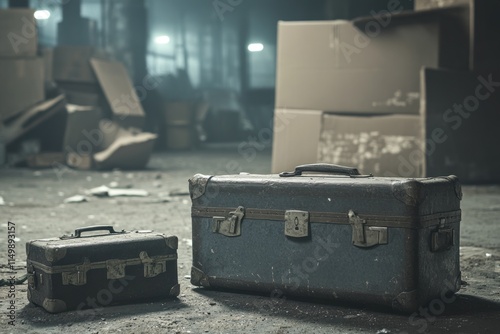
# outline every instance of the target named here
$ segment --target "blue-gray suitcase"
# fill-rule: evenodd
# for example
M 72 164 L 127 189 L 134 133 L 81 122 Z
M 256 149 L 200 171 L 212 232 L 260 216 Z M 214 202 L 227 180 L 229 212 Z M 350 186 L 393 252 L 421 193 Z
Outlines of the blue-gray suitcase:
M 190 179 L 190 190 L 192 201 L 193 262 L 191 281 L 193 285 L 209 288 L 259 292 L 279 295 L 330 299 L 358 303 L 384 305 L 401 312 L 412 312 L 434 299 L 459 290 L 461 281 L 459 262 L 459 244 L 461 187 L 456 176 L 415 179 L 363 176 L 354 168 L 324 164 L 298 166 L 294 172 L 277 175 L 243 175 L 209 176 L 199 174 Z

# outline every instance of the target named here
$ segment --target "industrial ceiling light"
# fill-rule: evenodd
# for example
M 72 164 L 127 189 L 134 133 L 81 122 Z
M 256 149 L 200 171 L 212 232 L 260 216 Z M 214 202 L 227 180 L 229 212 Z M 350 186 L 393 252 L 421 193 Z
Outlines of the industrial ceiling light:
M 248 51 L 253 52 L 259 52 L 263 51 L 264 47 L 265 46 L 261 43 L 252 43 L 248 45 Z
M 166 35 L 161 35 L 163 36 L 157 36 L 154 40 L 155 44 L 168 44 L 170 41 L 170 37 Z
M 34 14 L 35 19 L 40 20 L 45 20 L 49 19 L 51 15 L 50 11 L 46 10 L 36 10 Z

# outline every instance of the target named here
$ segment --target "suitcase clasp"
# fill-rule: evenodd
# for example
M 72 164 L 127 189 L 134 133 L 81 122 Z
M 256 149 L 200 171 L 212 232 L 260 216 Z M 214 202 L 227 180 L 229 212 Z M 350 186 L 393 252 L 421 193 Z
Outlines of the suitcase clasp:
M 440 224 L 437 230 L 432 232 L 431 237 L 431 252 L 439 252 L 443 251 L 450 250 L 454 244 L 455 234 L 454 229 L 445 227 L 446 219 L 440 219 Z
M 236 237 L 241 235 L 241 223 L 244 217 L 245 213 L 245 208 L 241 206 L 236 209 L 236 210 L 229 213 L 229 217 L 213 216 L 213 227 L 212 229 L 213 233 L 218 233 L 230 237 Z
M 285 235 L 291 237 L 300 238 L 309 236 L 309 212 L 305 211 L 291 210 L 287 210 L 285 213 Z
M 117 279 L 124 278 L 125 276 L 126 261 L 124 260 L 107 260 L 106 263 L 107 275 L 107 279 Z
M 362 248 L 367 248 L 388 243 L 388 236 L 387 227 L 366 226 L 366 220 L 362 219 L 352 210 L 350 210 L 348 215 L 350 224 L 351 224 L 353 232 L 352 235 L 352 242 L 354 246 Z
M 68 272 L 63 272 L 62 275 L 62 284 L 65 285 L 73 285 L 78 286 L 85 285 L 87 282 L 86 278 L 87 271 L 91 269 L 91 264 L 88 258 L 84 258 L 83 264 L 76 266 L 76 271 Z
M 146 278 L 150 278 L 155 277 L 165 272 L 166 272 L 166 260 L 160 261 L 162 260 L 155 260 L 154 258 L 150 258 L 147 253 L 146 251 L 142 251 L 139 256 L 140 256 L 141 261 L 144 265 L 144 277 Z

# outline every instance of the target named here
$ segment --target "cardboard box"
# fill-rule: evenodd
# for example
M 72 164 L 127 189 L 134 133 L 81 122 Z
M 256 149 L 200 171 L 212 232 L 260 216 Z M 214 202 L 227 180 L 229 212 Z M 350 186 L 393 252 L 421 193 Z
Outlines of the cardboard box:
M 44 100 L 45 96 L 44 87 L 44 67 L 43 58 L 0 58 L 0 71 L 1 75 L 0 86 L 0 120 L 4 120 L 17 114 L 27 109 Z
M 69 167 L 80 170 L 91 170 L 93 167 L 93 155 L 89 154 L 80 154 L 73 152 L 69 152 L 66 156 L 66 163 Z
M 12 143 L 28 132 L 35 129 L 40 125 L 61 114 L 65 113 L 66 102 L 63 95 L 61 95 L 52 99 L 42 102 L 23 112 L 19 116 L 0 122 L 0 141 L 8 145 Z M 48 134 L 44 137 L 50 138 L 53 134 Z
M 113 144 L 101 152 L 95 154 L 93 159 L 96 168 L 101 169 L 108 170 L 116 168 L 125 169 L 143 169 L 147 165 L 153 150 L 155 141 L 157 137 L 155 134 L 147 133 L 141 133 L 134 135 L 125 135 L 117 138 Z
M 404 175 L 408 177 L 418 177 L 423 175 L 423 167 L 420 161 L 416 164 L 409 167 L 401 164 L 400 159 L 408 157 L 415 151 L 421 152 L 422 140 L 422 131 L 421 116 L 415 115 L 343 116 L 324 113 L 322 121 L 322 126 L 317 151 L 317 161 L 356 167 L 363 173 L 381 176 L 391 176 Z
M 500 11 L 500 1 L 492 0 L 415 0 L 415 10 L 420 11 L 424 11 L 436 8 L 446 8 L 459 6 L 462 8 L 460 15 L 456 16 L 460 19 L 460 29 L 467 32 L 468 43 L 463 46 L 469 53 L 470 60 L 469 65 L 469 69 L 474 71 L 491 70 L 500 70 L 500 41 L 497 34 L 500 30 L 500 22 L 497 18 L 497 15 Z
M 375 17 L 363 18 L 351 21 L 280 22 L 278 28 L 278 38 L 276 104 L 277 109 L 285 108 L 355 113 L 393 113 L 418 114 L 420 85 L 419 74 L 421 67 L 448 67 L 466 70 L 468 63 L 467 52 L 462 50 L 466 37 L 455 30 L 453 34 L 444 33 L 453 28 L 454 17 L 442 10 L 436 10 L 431 13 L 415 13 L 393 14 L 386 25 L 379 23 L 388 19 Z
M 138 96 L 131 80 L 125 68 L 121 62 L 104 60 L 93 58 L 91 62 L 92 67 L 98 79 L 99 84 L 104 94 L 113 114 L 113 120 L 119 123 L 123 127 L 143 128 L 145 114 Z
M 44 152 L 27 156 L 26 159 L 27 166 L 31 168 L 52 168 L 61 164 L 65 163 L 64 154 L 61 152 Z
M 40 53 L 43 59 L 44 63 L 45 82 L 46 81 L 50 81 L 50 82 L 54 81 L 53 73 L 54 53 L 54 49 L 45 47 L 40 50 Z
M 91 58 L 106 58 L 106 54 L 103 50 L 90 46 L 59 46 L 54 48 L 54 66 L 53 70 L 54 80 L 57 81 L 79 83 L 92 83 L 97 84 L 97 78 L 91 66 L 90 61 Z
M 291 170 L 297 165 L 318 162 L 323 162 L 358 167 L 362 173 L 386 176 L 419 177 L 457 175 L 464 183 L 483 183 L 500 182 L 500 152 L 497 147 L 498 140 L 494 139 L 500 119 L 500 73 L 487 75 L 445 70 L 423 69 L 421 73 L 422 89 L 422 107 L 420 115 L 358 115 L 334 114 L 318 111 L 276 110 L 273 155 L 273 173 Z
M 14 9 L 0 9 L 0 57 L 35 57 L 37 52 L 38 36 L 35 17 L 34 19 L 34 10 L 30 9 L 24 9 L 16 8 Z
M 274 117 L 274 131 L 272 161 L 272 173 L 279 173 L 285 171 L 293 170 L 295 166 L 316 162 L 317 160 L 318 145 L 323 113 L 322 111 L 281 109 L 276 109 Z M 248 149 L 250 154 L 253 152 L 248 148 L 243 148 L 242 153 L 246 155 L 245 151 Z
M 68 114 L 63 148 L 65 152 L 71 152 L 80 155 L 90 155 L 101 150 L 104 143 L 104 136 L 99 127 L 99 123 L 102 117 L 102 112 L 98 107 L 86 106 L 81 106 L 68 104 L 66 108 Z
M 194 129 L 193 125 L 182 125 L 184 124 L 176 125 L 171 125 L 166 126 L 166 143 L 167 149 L 176 150 L 187 150 L 193 148 L 195 140 Z

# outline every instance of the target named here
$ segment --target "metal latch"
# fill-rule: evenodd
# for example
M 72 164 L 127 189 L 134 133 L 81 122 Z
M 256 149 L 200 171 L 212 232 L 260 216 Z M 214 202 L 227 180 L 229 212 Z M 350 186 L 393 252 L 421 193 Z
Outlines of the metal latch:
M 62 275 L 62 284 L 65 285 L 73 285 L 78 286 L 85 285 L 87 282 L 87 271 L 91 269 L 91 265 L 89 260 L 88 258 L 84 258 L 83 264 L 76 266 L 76 271 L 68 272 L 63 272 Z
M 245 211 L 244 207 L 240 206 L 236 210 L 229 213 L 229 217 L 223 217 L 217 216 L 213 217 L 213 232 L 221 234 L 225 236 L 232 237 L 236 237 L 241 235 L 241 222 L 245 215 Z
M 387 227 L 366 226 L 366 220 L 360 218 L 354 211 L 350 210 L 348 215 L 350 224 L 351 224 L 353 233 L 352 234 L 352 241 L 353 245 L 361 248 L 365 248 L 372 247 L 376 245 L 388 244 L 388 234 Z
M 125 276 L 126 261 L 124 260 L 107 260 L 106 263 L 107 275 L 107 279 L 117 279 L 124 278 Z
M 445 251 L 451 249 L 454 244 L 455 234 L 454 229 L 445 227 L 446 219 L 440 219 L 440 224 L 437 230 L 431 233 L 431 252 L 438 252 Z
M 305 211 L 289 210 L 285 212 L 285 235 L 291 237 L 300 238 L 309 236 L 309 213 Z
M 139 256 L 141 260 L 141 261 L 144 265 L 144 277 L 146 278 L 150 278 L 155 277 L 161 274 L 162 273 L 166 272 L 166 262 L 165 260 L 161 261 L 158 261 L 153 259 L 148 256 L 147 252 L 143 251 L 142 251 Z
M 36 273 L 32 264 L 30 263 L 29 262 L 27 266 L 28 284 L 29 288 L 33 290 L 36 289 L 37 284 L 36 283 Z M 41 279 L 41 275 L 40 273 L 40 277 Z

